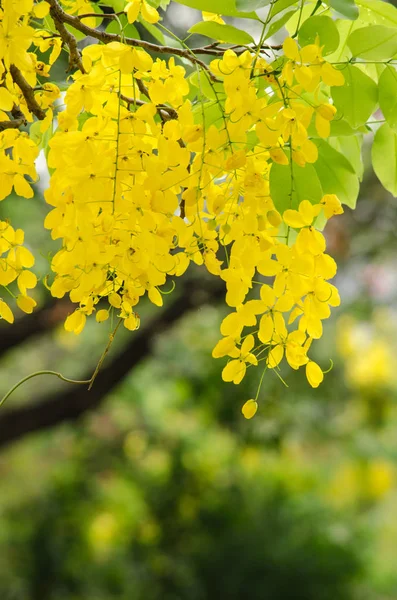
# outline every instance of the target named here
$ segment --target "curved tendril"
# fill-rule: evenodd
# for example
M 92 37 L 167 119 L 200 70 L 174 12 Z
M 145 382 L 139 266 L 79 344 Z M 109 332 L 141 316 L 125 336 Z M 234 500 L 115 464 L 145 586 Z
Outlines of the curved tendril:
M 324 371 L 323 370 L 323 374 L 327 374 L 328 373 L 333 369 L 334 365 L 334 363 L 332 359 L 328 359 L 330 360 L 330 366 L 328 370 Z
M 41 370 L 43 371 L 38 371 L 31 374 L 23 378 L 12 387 L 3 397 L 0 401 L 0 408 L 14 391 L 24 383 L 29 380 L 37 376 L 42 375 L 52 375 L 57 377 L 63 381 L 69 383 L 87 385 L 91 383 L 91 379 L 87 380 L 75 380 L 68 378 L 64 376 L 60 373 L 55 371 L 49 370 Z

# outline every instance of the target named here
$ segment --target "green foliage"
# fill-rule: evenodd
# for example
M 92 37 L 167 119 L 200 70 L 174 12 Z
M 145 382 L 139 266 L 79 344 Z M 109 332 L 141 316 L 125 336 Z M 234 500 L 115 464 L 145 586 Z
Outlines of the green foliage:
M 246 12 L 237 10 L 235 5 L 234 0 L 175 0 L 179 3 L 201 11 L 205 11 L 224 15 L 226 16 L 253 19 L 257 20 L 258 18 L 255 12 L 250 11 Z
M 189 33 L 194 33 L 209 37 L 215 40 L 232 44 L 236 44 L 245 45 L 253 43 L 255 42 L 251 35 L 246 32 L 231 25 L 221 24 L 214 22 L 206 22 L 202 21 L 194 25 L 189 29 Z
M 357 135 L 342 136 L 337 139 L 330 138 L 329 143 L 332 146 L 348 160 L 359 180 L 362 180 L 364 172 L 364 165 L 362 157 L 362 150 L 364 138 L 364 134 L 355 134 Z
M 380 60 L 392 58 L 397 52 L 397 39 L 395 29 L 379 25 L 374 25 L 357 29 L 350 35 L 347 42 L 353 56 L 369 60 Z
M 127 37 L 130 37 L 134 39 L 141 39 L 138 31 L 134 24 L 129 24 L 126 15 L 119 15 L 118 19 L 112 19 L 106 27 L 106 31 L 109 33 L 119 34 L 121 33 Z
M 267 39 L 276 34 L 292 17 L 296 13 L 296 9 L 292 9 L 287 11 L 283 11 L 278 18 L 272 20 L 265 38 Z M 275 16 L 279 13 L 275 13 L 274 16 Z
M 376 132 L 372 148 L 372 163 L 375 172 L 385 189 L 397 197 L 397 133 L 385 122 Z
M 345 156 L 323 140 L 318 142 L 319 153 L 319 157 L 314 166 L 316 172 L 322 187 L 323 193 L 335 193 L 339 198 L 342 203 L 352 208 L 355 207 L 359 191 L 359 181 L 354 167 Z
M 321 199 L 323 192 L 320 181 L 313 165 L 307 164 L 303 167 L 291 163 L 291 165 L 285 165 L 273 164 L 270 173 L 270 191 L 277 210 L 282 214 L 286 209 L 297 209 L 301 200 L 308 200 L 314 204 L 318 203 Z
M 312 16 L 304 22 L 299 31 L 298 39 L 301 46 L 315 43 L 318 36 L 320 44 L 323 48 L 323 55 L 331 54 L 339 47 L 339 32 L 334 22 L 330 17 L 324 16 Z
M 329 3 L 332 8 L 345 17 L 352 20 L 356 20 L 359 15 L 359 11 L 356 5 L 355 0 L 329 0 L 328 4 Z
M 378 98 L 376 83 L 358 67 L 351 65 L 347 65 L 342 71 L 345 78 L 346 85 L 332 88 L 332 96 L 335 105 L 338 110 L 338 116 L 346 120 L 354 130 L 365 124 L 376 108 Z
M 382 0 L 356 0 L 356 4 L 360 7 L 360 20 L 373 24 L 376 24 L 390 27 L 397 26 L 397 8 L 391 4 Z
M 242 12 L 249 12 L 254 11 L 260 8 L 267 6 L 272 3 L 272 0 L 236 0 L 236 9 Z
M 379 79 L 379 104 L 384 116 L 390 127 L 395 128 L 397 127 L 397 73 L 394 67 L 387 64 Z

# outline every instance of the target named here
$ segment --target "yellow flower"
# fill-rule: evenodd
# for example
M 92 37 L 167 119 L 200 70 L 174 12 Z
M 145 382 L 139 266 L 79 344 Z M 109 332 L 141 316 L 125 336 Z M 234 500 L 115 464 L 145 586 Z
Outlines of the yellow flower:
M 202 15 L 203 21 L 210 21 L 215 22 L 219 24 L 223 24 L 225 23 L 220 14 L 218 14 L 210 12 L 202 11 Z
M 222 379 L 227 382 L 232 382 L 235 384 L 239 384 L 245 376 L 246 370 L 246 363 L 257 365 L 257 358 L 251 352 L 255 344 L 254 335 L 248 335 L 245 339 L 240 349 L 235 346 L 233 350 L 228 354 L 236 359 L 231 361 L 224 367 L 222 374 Z
M 153 24 L 159 22 L 160 16 L 156 9 L 149 4 L 146 0 L 133 0 L 125 6 L 124 11 L 127 15 L 128 22 L 131 23 L 135 22 L 140 14 L 144 20 L 148 22 Z
M 77 309 L 75 312 L 68 316 L 65 322 L 64 326 L 67 331 L 75 333 L 77 335 L 81 333 L 84 328 L 86 321 L 86 316 L 81 310 Z

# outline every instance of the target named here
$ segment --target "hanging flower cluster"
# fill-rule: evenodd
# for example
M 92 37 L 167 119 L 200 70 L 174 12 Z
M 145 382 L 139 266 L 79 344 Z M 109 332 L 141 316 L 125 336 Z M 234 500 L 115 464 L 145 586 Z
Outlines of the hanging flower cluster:
M 79 306 L 66 322 L 66 329 L 79 333 L 98 305 L 97 320 L 104 321 L 114 309 L 127 328 L 136 329 L 140 320 L 134 308 L 145 293 L 154 304 L 162 305 L 161 288 L 169 277 L 182 276 L 191 261 L 205 265 L 208 271 L 226 281 L 226 303 L 236 309 L 221 323 L 223 337 L 214 350 L 214 357 L 231 357 L 223 372 L 223 380 L 240 384 L 248 366 L 264 360 L 268 368 L 276 369 L 284 357 L 294 370 L 304 365 L 310 385 L 318 386 L 323 377 L 321 369 L 306 356 L 312 341 L 322 335 L 322 321 L 340 301 L 336 288 L 328 282 L 336 273 L 335 261 L 325 253 L 325 239 L 314 225 L 321 211 L 328 218 L 343 211 L 337 196 L 327 195 L 318 206 L 306 201 L 280 215 L 269 193 L 269 173 L 273 163 L 288 164 L 292 158 L 299 166 L 317 161 L 317 147 L 306 131 L 313 119 L 320 135 L 324 135 L 334 114 L 333 106 L 324 102 L 315 106 L 301 99 L 302 88 L 314 92 L 323 78 L 326 84 L 342 85 L 344 77 L 321 57 L 321 49 L 315 44 L 300 50 L 291 39 L 285 41 L 286 54 L 291 56 L 278 77 L 264 60 L 246 52 L 238 56 L 230 49 L 209 68 L 222 81 L 215 97 L 220 119 L 206 128 L 206 115 L 196 110 L 200 103 L 185 99 L 191 89 L 183 67 L 175 65 L 174 59 L 153 61 L 146 52 L 117 42 L 86 47 L 83 52 L 84 74 L 77 72 L 65 98 L 66 110 L 59 115 L 59 130 L 50 142 L 49 167 L 54 170 L 46 199 L 54 207 L 44 222 L 55 239 L 62 238 L 62 248 L 53 259 L 52 267 L 56 275 L 50 291 L 58 298 L 67 293 Z M 260 299 L 246 299 L 256 277 L 262 276 L 273 283 L 258 282 Z M 210 75 L 200 71 L 197 79 L 204 84 L 212 86 Z M 257 327 L 256 333 L 242 336 L 245 327 Z M 91 114 L 81 126 L 78 118 L 83 112 Z
M 240 383 L 250 365 L 277 371 L 284 358 L 293 370 L 305 366 L 308 382 L 315 388 L 323 381 L 323 370 L 307 356 L 313 340 L 322 336 L 322 321 L 330 316 L 331 307 L 339 305 L 339 294 L 330 281 L 336 273 L 335 261 L 326 253 L 326 242 L 320 230 L 327 219 L 344 211 L 336 195 L 326 194 L 317 205 L 305 199 L 297 203 L 292 187 L 287 206 L 280 206 L 272 197 L 269 181 L 272 169 L 287 165 L 293 182 L 294 168 L 317 162 L 318 146 L 308 133 L 312 127 L 320 138 L 328 137 L 335 109 L 329 100 L 329 87 L 344 85 L 344 75 L 324 59 L 319 41 L 302 47 L 288 37 L 276 62 L 270 64 L 255 50 L 226 50 L 208 66 L 194 59 L 194 73 L 190 74 L 171 57 L 168 61 L 152 58 L 144 49 L 118 41 L 88 45 L 78 57 L 62 110 L 57 115 L 57 129 L 49 143 L 48 165 L 52 176 L 44 197 L 52 208 L 44 221 L 54 240 L 60 240 L 60 248 L 52 260 L 51 294 L 59 299 L 67 294 L 78 307 L 65 321 L 65 328 L 79 335 L 91 314 L 101 323 L 115 314 L 130 331 L 139 327 L 138 302 L 144 296 L 160 307 L 166 282 L 182 275 L 192 262 L 226 282 L 226 302 L 233 310 L 221 323 L 221 338 L 213 352 L 214 358 L 229 357 L 221 377 L 228 382 Z M 29 17 L 44 18 L 53 2 L 5 0 L 0 23 L 0 63 L 3 67 L 0 94 L 1 119 L 10 121 L 16 106 L 27 122 L 39 117 L 43 133 L 53 120 L 53 102 L 61 95 L 56 85 L 42 82 L 59 55 L 67 34 L 61 29 L 61 37 L 29 27 Z M 13 186 L 17 195 L 32 196 L 30 182 L 35 180 L 34 161 L 39 150 L 24 133 L 10 129 L 0 133 L 2 196 L 7 196 Z M 17 304 L 28 313 L 33 306 L 25 291 L 35 283 L 29 269 L 33 260 L 22 246 L 23 234 L 2 223 L 4 252 L 8 252 L 3 277 L 17 279 L 22 298 Z M 159 13 L 143 0 L 133 1 L 124 6 L 130 23 L 141 17 L 154 24 Z M 90 10 L 88 1 L 64 0 L 70 14 L 81 15 Z M 30 48 L 49 53 L 49 65 L 40 62 Z M 249 418 L 255 414 L 257 400 L 250 400 L 243 413 Z M 11 317 L 1 304 L 1 317 Z
M 42 119 L 41 132 L 45 131 L 52 122 L 53 116 L 51 105 L 59 97 L 59 88 L 51 83 L 40 85 L 39 76 L 48 77 L 48 66 L 37 60 L 36 54 L 28 51 L 33 43 L 38 43 L 37 32 L 27 24 L 30 17 L 42 18 L 50 11 L 47 2 L 33 3 L 33 0 L 3 0 L 0 12 L 0 200 L 3 200 L 13 193 L 24 198 L 32 198 L 34 194 L 31 184 L 37 180 L 35 164 L 39 151 L 37 146 L 26 133 L 14 128 L 14 124 L 23 125 L 33 121 L 35 112 Z M 16 303 L 21 310 L 30 314 L 37 303 L 28 294 L 28 290 L 34 288 L 38 278 L 28 269 L 34 265 L 34 258 L 30 251 L 23 246 L 24 234 L 20 228 L 16 230 L 6 221 L 0 221 L 0 251 L 1 255 L 0 284 L 12 297 L 16 295 L 7 287 L 16 280 L 19 293 L 16 297 Z M 0 303 L 0 316 L 9 322 L 13 322 L 14 318 L 11 308 L 1 298 Z M 31 106 L 28 106 L 22 87 L 31 99 Z

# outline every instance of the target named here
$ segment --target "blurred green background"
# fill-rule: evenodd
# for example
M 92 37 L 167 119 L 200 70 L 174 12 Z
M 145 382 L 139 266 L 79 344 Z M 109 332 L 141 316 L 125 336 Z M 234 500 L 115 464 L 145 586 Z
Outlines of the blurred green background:
M 212 296 L 210 279 L 207 292 L 197 296 L 193 309 L 180 311 L 180 318 L 149 327 L 162 310 L 146 305 L 141 308 L 142 334 L 150 338 L 148 347 L 123 351 L 136 333 L 120 332 L 105 364 L 116 364 L 118 353 L 127 365 L 131 351 L 131 371 L 108 392 L 103 402 L 95 390 L 84 394 L 94 400 L 79 411 L 70 408 L 83 392 L 49 377 L 35 378 L 16 391 L 0 414 L 0 600 L 245 600 L 394 600 L 397 596 L 397 358 L 397 331 L 396 200 L 384 192 L 369 169 L 369 144 L 363 150 L 367 169 L 357 210 L 331 220 L 326 229 L 329 250 L 340 266 L 336 282 L 341 291 L 342 305 L 328 322 L 323 339 L 315 345 L 316 359 L 325 370 L 333 359 L 334 367 L 317 390 L 310 389 L 303 373 L 282 372 L 288 389 L 270 371 L 264 379 L 257 416 L 251 422 L 243 419 L 240 406 L 255 395 L 260 374 L 253 368 L 240 386 L 221 382 L 222 361 L 210 357 L 226 307 Z M 109 335 L 108 325 L 91 323 L 79 338 L 65 332 L 61 323 L 68 305 L 50 306 L 35 334 L 21 335 L 16 344 L 10 327 L 1 327 L 0 393 L 4 393 L 20 378 L 38 369 L 54 369 L 77 379 L 92 371 Z M 47 211 L 41 192 L 46 180 L 44 173 L 34 200 L 11 198 L 1 204 L 1 216 L 26 230 L 26 240 L 37 256 L 37 270 L 43 277 L 49 270 L 49 256 L 57 247 L 40 225 Z M 168 307 L 184 294 L 179 281 L 174 294 L 166 298 Z M 49 301 L 44 284 L 36 292 L 36 300 L 45 305 Z M 58 404 L 63 408 L 47 423 L 45 410 Z M 97 390 L 108 381 L 106 372 Z

